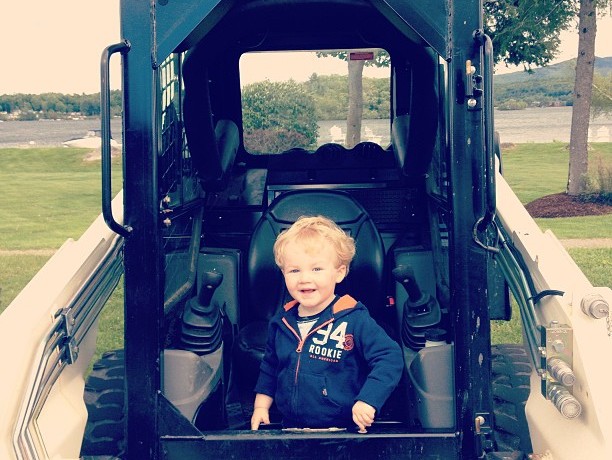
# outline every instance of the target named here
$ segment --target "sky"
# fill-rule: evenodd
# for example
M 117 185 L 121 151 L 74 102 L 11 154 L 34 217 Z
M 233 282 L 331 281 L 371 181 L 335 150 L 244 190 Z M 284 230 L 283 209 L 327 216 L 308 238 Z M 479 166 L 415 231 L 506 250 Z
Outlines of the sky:
M 106 46 L 120 41 L 119 20 L 119 0 L 0 0 L 0 11 L 2 38 L 0 42 L 0 54 L 3 63 L 0 72 L 0 94 L 57 92 L 70 94 L 95 93 L 100 90 L 100 56 Z M 602 57 L 612 56 L 612 18 L 608 17 L 598 20 L 596 55 Z M 577 32 L 573 28 L 561 34 L 562 43 L 557 57 L 553 63 L 573 58 L 577 52 Z M 111 61 L 111 88 L 120 88 L 120 57 L 114 57 Z M 504 73 L 523 69 L 519 68 L 508 69 L 503 66 L 498 66 L 496 73 Z M 275 64 L 271 63 L 267 68 L 267 76 L 273 80 Z M 330 66 L 339 64 L 339 60 L 331 59 Z M 309 75 L 307 67 L 304 74 Z

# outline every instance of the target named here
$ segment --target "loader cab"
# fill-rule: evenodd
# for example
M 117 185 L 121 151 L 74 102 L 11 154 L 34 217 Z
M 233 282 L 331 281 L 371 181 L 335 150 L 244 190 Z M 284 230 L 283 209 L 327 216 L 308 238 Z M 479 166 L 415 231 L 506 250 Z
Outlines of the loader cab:
M 494 450 L 492 395 L 490 391 L 489 319 L 507 317 L 506 293 L 487 246 L 492 218 L 488 140 L 493 130 L 482 80 L 488 78 L 480 7 L 469 2 L 449 2 L 344 1 L 293 1 L 143 2 L 121 1 L 124 109 L 125 358 L 127 458 L 266 458 L 270 455 L 296 459 L 313 449 L 332 458 L 345 451 L 355 458 L 395 458 L 415 450 L 436 458 L 475 458 Z M 251 432 L 248 424 L 268 320 L 288 299 L 270 250 L 275 237 L 301 215 L 328 215 L 357 240 L 357 258 L 346 282 L 338 288 L 365 303 L 371 314 L 402 347 L 405 371 L 402 382 L 386 404 L 368 436 L 350 431 L 283 431 L 277 417 L 266 431 Z M 326 75 L 322 65 L 332 59 L 346 73 Z M 358 85 L 357 111 L 350 107 L 355 96 L 354 82 Z M 276 70 L 279 62 L 285 76 L 275 81 Z

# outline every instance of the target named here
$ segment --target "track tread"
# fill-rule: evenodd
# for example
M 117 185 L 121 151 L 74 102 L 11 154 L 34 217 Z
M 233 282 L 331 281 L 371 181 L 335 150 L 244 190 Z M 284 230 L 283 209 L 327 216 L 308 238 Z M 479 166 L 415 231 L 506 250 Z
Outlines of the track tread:
M 125 358 L 123 350 L 116 350 L 104 353 L 100 359 L 94 364 L 93 369 L 86 382 L 84 397 L 88 413 L 88 420 L 85 431 L 81 453 L 84 458 L 122 458 L 125 453 L 125 395 L 124 380 Z
M 494 402 L 495 428 L 497 445 L 500 451 L 511 451 L 520 450 L 524 452 L 532 452 L 528 426 L 525 414 L 525 407 L 530 391 L 531 362 L 523 346 L 514 344 L 503 344 L 491 346 L 492 368 L 492 387 Z

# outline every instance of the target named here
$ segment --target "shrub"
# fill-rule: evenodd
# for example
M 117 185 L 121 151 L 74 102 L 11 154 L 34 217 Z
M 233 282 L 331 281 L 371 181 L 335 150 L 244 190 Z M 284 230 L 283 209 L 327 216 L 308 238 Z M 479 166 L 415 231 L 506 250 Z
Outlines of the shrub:
M 497 108 L 500 110 L 521 110 L 526 109 L 528 105 L 525 101 L 521 100 L 509 99 L 503 103 L 499 104 Z
M 246 149 L 252 152 L 258 152 L 279 153 L 267 150 L 266 146 L 274 146 L 285 149 L 295 147 L 308 148 L 316 143 L 318 128 L 313 97 L 305 90 L 304 86 L 291 80 L 283 82 L 275 82 L 265 81 L 251 84 L 244 87 L 242 93 L 243 126 L 245 138 L 244 142 Z M 280 137 L 274 142 L 273 136 Z
M 33 111 L 29 110 L 27 111 L 23 111 L 18 115 L 17 119 L 21 121 L 33 121 L 38 119 L 38 114 Z
M 597 157 L 597 166 L 595 174 L 589 174 L 586 179 L 587 185 L 587 193 L 580 196 L 580 200 L 586 202 L 591 202 L 612 205 L 612 165 L 605 163 L 602 157 Z
M 305 147 L 309 145 L 309 140 L 302 134 L 282 128 L 276 128 L 274 129 L 257 129 L 244 132 L 244 143 L 250 153 L 257 154 L 266 153 L 275 154 L 283 152 L 295 147 Z

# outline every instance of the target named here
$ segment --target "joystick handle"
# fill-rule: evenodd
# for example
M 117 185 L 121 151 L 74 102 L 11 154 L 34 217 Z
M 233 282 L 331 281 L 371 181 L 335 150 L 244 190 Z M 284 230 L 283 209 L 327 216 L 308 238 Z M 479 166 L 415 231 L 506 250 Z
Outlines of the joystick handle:
M 395 280 L 403 286 L 407 293 L 410 303 L 414 305 L 417 305 L 427 301 L 427 296 L 421 290 L 416 281 L 414 271 L 411 266 L 401 265 L 392 270 L 392 274 Z
M 198 302 L 199 306 L 204 307 L 210 306 L 211 301 L 215 291 L 221 283 L 223 279 L 223 275 L 222 273 L 207 271 L 202 274 L 202 281 L 200 289 L 198 296 Z

